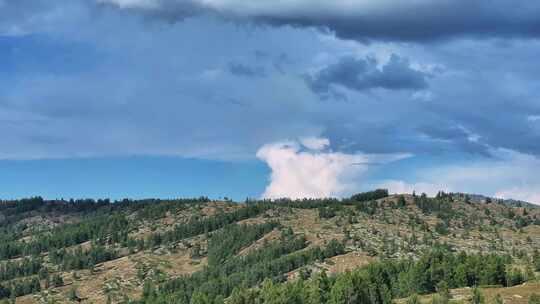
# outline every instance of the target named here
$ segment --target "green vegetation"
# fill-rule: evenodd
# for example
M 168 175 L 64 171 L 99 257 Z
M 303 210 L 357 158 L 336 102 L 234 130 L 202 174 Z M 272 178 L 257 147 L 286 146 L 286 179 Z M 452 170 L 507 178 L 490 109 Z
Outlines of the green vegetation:
M 506 256 L 471 254 L 462 253 L 456 254 L 442 248 L 424 253 L 419 260 L 380 261 L 351 272 L 347 272 L 329 279 L 324 272 L 316 275 L 306 281 L 300 277 L 297 281 L 280 283 L 283 279 L 273 276 L 279 272 L 272 272 L 273 267 L 263 267 L 264 260 L 252 265 L 245 263 L 243 265 L 257 268 L 262 266 L 261 270 L 248 270 L 242 266 L 236 269 L 241 272 L 232 275 L 218 268 L 213 270 L 208 269 L 192 276 L 170 282 L 156 289 L 150 289 L 140 303 L 192 303 L 204 300 L 207 303 L 223 303 L 223 299 L 231 296 L 231 303 L 297 303 L 350 303 L 353 298 L 356 303 L 391 303 L 393 298 L 409 296 L 408 303 L 418 303 L 417 294 L 439 292 L 434 298 L 435 303 L 449 303 L 449 288 L 472 286 L 479 284 L 505 284 L 505 267 L 510 262 Z M 473 303 L 484 303 L 484 297 L 476 286 L 473 290 Z M 309 254 L 303 254 L 303 259 L 320 258 L 333 255 L 338 252 L 329 252 L 312 256 L 313 251 Z M 267 272 L 253 278 L 249 277 L 260 271 Z M 294 258 L 287 258 L 288 262 L 299 258 L 296 253 Z M 258 283 L 260 288 L 249 289 Z M 467 269 L 466 274 L 459 274 L 463 269 Z M 283 264 L 284 270 L 292 268 Z M 230 263 L 237 263 L 234 258 Z
M 116 303 L 225 303 L 229 304 L 294 303 L 318 304 L 327 303 L 388 303 L 397 298 L 407 298 L 406 303 L 420 303 L 420 295 L 433 294 L 432 303 L 450 303 L 450 289 L 461 287 L 512 286 L 535 280 L 540 267 L 537 237 L 527 232 L 527 227 L 540 222 L 540 211 L 531 208 L 507 206 L 497 201 L 478 203 L 467 196 L 441 192 L 436 197 L 399 195 L 390 197 L 387 190 L 379 189 L 343 199 L 260 200 L 237 204 L 230 202 L 213 202 L 204 197 L 194 199 L 122 201 L 98 200 L 62 200 L 46 201 L 39 197 L 15 201 L 0 201 L 0 300 L 33 294 L 58 294 L 59 289 L 64 299 L 78 301 L 84 298 L 84 290 L 75 287 L 98 273 L 129 266 L 132 262 L 138 265 L 131 279 L 144 288 L 137 289 L 141 294 L 129 300 L 117 281 L 100 282 L 99 290 L 105 290 L 102 301 Z M 353 259 L 352 266 L 362 257 L 376 257 L 368 266 L 345 268 L 353 271 L 334 270 L 330 275 L 325 272 L 340 263 L 348 263 L 343 254 Z M 483 303 L 484 298 L 479 289 L 473 288 L 473 303 Z M 177 273 L 173 270 L 177 261 L 188 270 Z M 530 303 L 538 303 L 537 297 L 531 296 Z M 509 234 L 515 237 L 510 240 L 503 239 Z M 356 257 L 348 253 L 362 253 Z
M 530 296 L 528 300 L 528 304 L 540 304 L 540 295 L 535 293 Z
M 96 264 L 111 260 L 117 257 L 117 253 L 100 245 L 93 245 L 89 250 L 84 250 L 80 247 L 78 247 L 74 250 L 69 251 L 65 249 L 56 250 L 51 252 L 49 258 L 52 263 L 59 265 L 61 270 L 72 270 L 89 269 L 93 268 Z
M 19 277 L 24 277 L 33 275 L 38 274 L 42 267 L 42 260 L 38 258 L 25 258 L 20 261 L 10 261 L 0 264 L 0 281 L 5 281 L 13 279 Z
M 471 304 L 482 304 L 485 302 L 484 297 L 481 291 L 476 287 L 474 287 L 472 293 L 472 297 Z
M 351 200 L 359 202 L 369 201 L 376 200 L 388 197 L 389 195 L 388 190 L 386 189 L 378 189 L 373 191 L 360 193 L 351 196 Z
M 279 225 L 275 222 L 270 222 L 259 225 L 238 225 L 234 224 L 227 226 L 221 231 L 213 235 L 210 240 L 208 246 L 208 262 L 210 266 L 217 266 L 225 261 L 229 257 L 233 256 L 235 254 L 242 248 L 257 240 L 267 233 L 271 231 Z
M 245 289 L 252 287 L 269 278 L 273 281 L 279 282 L 284 280 L 283 274 L 317 260 L 322 260 L 343 253 L 344 248 L 339 242 L 333 241 L 323 248 L 317 247 L 297 252 L 295 251 L 306 247 L 305 239 L 289 236 L 278 244 L 263 247 L 243 257 L 233 257 L 219 265 L 215 265 L 193 275 L 172 280 L 156 287 L 150 285 L 145 290 L 141 303 L 188 303 L 205 299 L 206 303 L 219 302 L 232 294 L 235 287 L 241 286 Z

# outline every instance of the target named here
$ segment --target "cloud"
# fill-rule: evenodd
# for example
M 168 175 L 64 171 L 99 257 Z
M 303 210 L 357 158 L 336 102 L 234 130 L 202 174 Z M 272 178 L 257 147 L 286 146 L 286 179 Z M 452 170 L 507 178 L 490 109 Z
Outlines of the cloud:
M 540 121 L 540 115 L 531 115 L 527 117 L 527 120 L 530 122 L 535 122 Z
M 190 18 L 179 24 L 150 23 L 127 11 L 106 7 L 96 8 L 91 0 L 6 0 L 0 11 L 0 26 L 20 28 L 25 32 L 38 34 L 0 38 L 0 112 L 17 111 L 21 122 L 17 124 L 0 123 L 0 136 L 4 142 L 2 153 L 6 158 L 73 157 L 90 154 L 99 156 L 141 154 L 251 159 L 262 145 L 284 138 L 323 136 L 332 140 L 334 150 L 350 153 L 357 151 L 376 154 L 405 151 L 427 156 L 446 154 L 442 162 L 450 162 L 452 158 L 485 156 L 485 146 L 509 149 L 540 156 L 540 133 L 537 73 L 540 63 L 536 58 L 540 48 L 540 40 L 507 40 L 503 46 L 490 40 L 459 39 L 420 46 L 415 44 L 375 42 L 365 45 L 337 39 L 323 40 L 318 32 L 290 27 L 238 27 L 236 22 L 223 22 L 220 18 L 202 17 Z M 362 93 L 338 83 L 319 84 L 358 102 L 351 103 L 319 103 L 301 76 L 313 66 L 328 67 L 345 56 L 354 60 L 369 61 L 371 57 L 377 58 L 373 73 L 363 73 L 362 84 L 374 74 L 383 74 L 382 70 L 391 54 L 399 54 L 404 68 L 432 74 L 424 65 L 443 66 L 445 72 L 428 79 L 428 90 L 400 89 L 364 89 Z M 150 0 L 145 2 L 123 1 L 122 7 L 161 16 L 168 2 L 170 15 L 185 1 Z M 264 66 L 267 75 L 264 79 L 232 75 L 227 69 L 228 62 L 239 62 L 248 67 Z M 286 54 L 285 75 L 272 66 L 279 55 Z M 345 1 L 324 2 L 309 1 L 314 10 L 323 5 L 344 5 Z M 38 134 L 63 141 L 40 141 L 32 134 Z M 255 10 L 265 5 L 265 0 L 251 3 Z M 271 5 L 287 5 L 296 1 L 277 1 Z M 354 77 L 352 87 L 359 84 Z M 249 2 L 237 2 L 243 7 Z
M 341 58 L 337 63 L 327 66 L 313 75 L 307 76 L 305 80 L 309 88 L 323 99 L 334 98 L 340 99 L 346 96 L 336 88 L 341 87 L 360 92 L 375 89 L 400 90 L 422 90 L 428 87 L 427 79 L 429 75 L 421 71 L 412 68 L 408 60 L 400 57 L 396 55 L 392 55 L 389 61 L 379 68 L 379 64 L 375 58 L 369 57 L 362 59 L 347 57 Z
M 441 146 L 444 145 L 449 145 L 449 148 L 455 148 L 457 145 L 461 149 L 472 154 L 477 154 L 490 157 L 490 147 L 486 144 L 482 142 L 482 137 L 461 126 L 452 125 L 443 123 L 439 123 L 438 125 L 420 126 L 418 130 L 433 140 L 440 141 Z
M 527 186 L 519 187 L 513 187 L 506 189 L 501 190 L 495 193 L 494 196 L 499 198 L 520 200 L 540 205 L 540 192 L 538 189 L 538 185 L 533 187 Z
M 257 78 L 266 77 L 267 75 L 265 70 L 264 67 L 258 66 L 250 66 L 245 64 L 232 62 L 228 64 L 228 69 L 230 73 L 236 76 L 248 77 L 253 78 Z
M 254 56 L 256 61 L 270 63 L 274 68 L 274 69 L 283 74 L 286 73 L 286 67 L 294 62 L 289 57 L 287 53 L 282 52 L 277 55 L 272 54 L 265 51 L 259 50 L 254 50 Z
M 22 36 L 27 34 L 34 24 L 34 19 L 40 19 L 39 16 L 47 11 L 47 6 L 44 1 L 37 0 L 32 3 L 31 0 L 22 0 L 20 1 L 0 1 L 0 36 Z
M 257 151 L 257 157 L 266 163 L 272 169 L 270 183 L 265 190 L 263 197 L 272 199 L 285 197 L 295 198 L 337 197 L 349 194 L 359 189 L 362 176 L 368 170 L 371 163 L 376 162 L 388 162 L 408 157 L 406 154 L 382 155 L 369 155 L 360 153 L 350 154 L 321 150 L 329 143 L 327 139 L 321 138 L 313 138 L 306 140 L 296 141 L 278 142 L 265 145 Z
M 419 177 L 414 181 L 392 180 L 385 180 L 374 184 L 378 187 L 385 187 L 394 193 L 410 193 L 414 190 L 418 193 L 424 192 L 430 195 L 436 194 L 439 190 L 455 192 L 478 193 L 501 198 L 522 200 L 537 204 L 540 204 L 540 168 L 540 159 L 535 156 L 504 149 L 492 149 L 491 153 L 494 158 L 457 165 L 443 165 L 429 168 L 417 173 Z
M 57 0 L 53 1 L 45 0 L 5 0 L 0 2 L 0 37 L 4 36 L 11 37 L 21 37 L 28 36 L 49 31 L 61 31 L 66 24 L 66 20 L 73 21 L 81 17 L 84 11 L 95 8 L 96 6 L 94 1 L 78 0 Z
M 146 9 L 159 9 L 163 4 L 158 1 L 152 0 L 97 0 L 98 3 L 113 3 L 117 5 L 121 8 L 125 8 Z M 188 1 L 184 1 L 184 5 L 187 5 Z
M 234 20 L 261 23 L 278 26 L 287 25 L 298 27 L 314 27 L 332 31 L 340 38 L 362 41 L 429 41 L 461 37 L 540 37 L 540 23 L 537 18 L 540 13 L 540 3 L 527 0 L 508 1 L 504 0 L 484 1 L 450 0 L 437 1 L 431 0 L 410 1 L 390 0 L 359 0 L 339 1 L 309 0 L 276 1 L 268 0 L 251 1 L 231 0 L 96 0 L 97 2 L 112 4 L 121 8 L 135 10 L 169 20 L 181 20 L 194 14 L 211 14 Z
M 313 150 L 321 150 L 325 148 L 330 145 L 330 141 L 326 138 L 309 137 L 300 139 L 301 144 L 307 148 Z
M 417 194 L 424 193 L 430 196 L 436 195 L 440 191 L 449 191 L 448 187 L 444 185 L 430 183 L 428 182 L 408 183 L 404 181 L 400 180 L 387 180 L 377 184 L 376 188 L 388 189 L 390 193 L 400 194 L 404 194 L 406 193 L 411 194 L 415 191 Z

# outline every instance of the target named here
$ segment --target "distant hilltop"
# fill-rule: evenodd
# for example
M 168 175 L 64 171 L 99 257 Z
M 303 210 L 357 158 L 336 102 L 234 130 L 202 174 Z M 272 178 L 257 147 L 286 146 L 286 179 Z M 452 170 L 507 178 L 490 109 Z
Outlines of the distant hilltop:
M 512 199 L 504 199 L 491 197 L 479 194 L 461 193 L 450 193 L 456 197 L 464 197 L 468 196 L 471 201 L 480 203 L 493 202 L 500 202 L 508 206 L 513 207 L 540 208 L 540 205 L 535 204 L 528 202 L 520 200 Z

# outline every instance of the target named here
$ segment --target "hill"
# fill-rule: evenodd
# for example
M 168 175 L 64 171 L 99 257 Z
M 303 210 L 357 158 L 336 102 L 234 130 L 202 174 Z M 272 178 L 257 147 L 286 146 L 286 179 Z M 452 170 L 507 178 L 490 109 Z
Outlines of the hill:
M 399 302 L 414 294 L 421 294 L 420 300 L 432 299 L 432 293 L 447 290 L 454 301 L 470 301 L 470 287 L 480 286 L 490 302 L 499 293 L 506 303 L 526 303 L 534 291 L 540 292 L 539 274 L 540 268 L 540 209 L 528 204 L 511 204 L 496 200 L 477 200 L 468 195 L 440 193 L 432 198 L 422 195 L 389 195 L 384 189 L 355 195 L 347 199 L 319 199 L 234 202 L 210 200 L 206 198 L 166 200 L 125 200 L 113 202 L 108 200 L 48 201 L 38 198 L 0 202 L 0 299 L 22 303 L 235 303 L 349 303 L 352 298 L 362 303 L 382 303 Z

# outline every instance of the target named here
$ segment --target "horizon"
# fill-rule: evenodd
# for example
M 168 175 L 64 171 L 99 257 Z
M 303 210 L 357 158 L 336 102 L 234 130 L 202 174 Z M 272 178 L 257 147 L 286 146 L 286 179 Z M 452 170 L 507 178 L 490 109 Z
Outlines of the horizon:
M 120 203 L 125 200 L 129 200 L 136 202 L 150 200 L 162 201 L 191 200 L 206 199 L 210 202 L 229 202 L 233 203 L 258 202 L 266 201 L 275 202 L 286 200 L 293 201 L 316 200 L 322 200 L 329 199 L 341 201 L 348 200 L 354 195 L 369 192 L 376 190 L 386 190 L 389 198 L 403 196 L 420 196 L 425 195 L 430 198 L 436 198 L 440 193 L 444 194 L 470 196 L 472 197 L 477 196 L 487 198 L 503 202 L 512 202 L 529 204 L 534 206 L 538 204 L 511 198 L 506 199 L 502 198 L 492 197 L 477 193 L 448 192 L 440 191 L 436 194 L 431 196 L 426 193 L 417 193 L 414 191 L 411 193 L 393 193 L 388 191 L 388 189 L 378 188 L 380 189 L 368 189 L 364 191 L 354 193 L 350 196 L 334 197 L 304 197 L 294 198 L 284 197 L 278 198 L 250 197 L 246 197 L 242 199 L 238 199 L 226 196 L 215 196 L 215 197 L 204 195 L 160 197 L 145 196 L 137 197 L 125 197 L 121 196 L 117 197 L 46 197 L 39 195 L 33 195 L 24 197 L 10 198 L 0 198 L 0 202 L 10 202 L 37 199 L 41 199 L 45 202 L 74 202 L 90 200 L 95 202 L 106 201 L 109 203 Z

